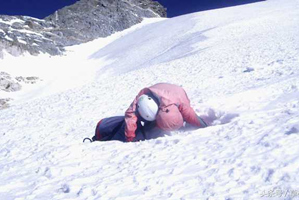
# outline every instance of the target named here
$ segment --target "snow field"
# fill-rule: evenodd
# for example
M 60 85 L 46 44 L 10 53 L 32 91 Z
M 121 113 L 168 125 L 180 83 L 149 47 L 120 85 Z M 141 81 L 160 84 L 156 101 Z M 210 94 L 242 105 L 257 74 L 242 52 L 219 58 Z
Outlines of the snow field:
M 192 14 L 150 23 L 111 40 L 99 48 L 94 48 L 95 43 L 74 47 L 65 58 L 56 58 L 46 59 L 45 74 L 45 84 L 28 94 L 33 96 L 25 99 L 20 95 L 14 106 L 0 112 L 0 186 L 0 196 L 5 199 L 178 199 L 297 199 L 299 166 L 298 165 L 299 101 L 299 57 L 298 34 L 299 5 L 297 1 L 271 0 L 259 3 Z M 210 127 L 193 131 L 176 131 L 167 136 L 137 143 L 122 143 L 117 141 L 89 143 L 81 143 L 84 137 L 93 135 L 95 126 L 101 118 L 123 114 L 140 89 L 158 82 L 169 82 L 181 85 L 185 88 L 195 109 L 214 124 Z M 61 61 L 66 70 L 57 76 L 56 74 L 62 67 Z M 67 73 L 74 66 L 74 78 Z M 78 79 L 76 87 L 71 84 Z M 83 54 L 85 47 L 90 50 Z M 279 188 L 283 194 L 279 195 Z M 85 75 L 79 76 L 82 71 Z

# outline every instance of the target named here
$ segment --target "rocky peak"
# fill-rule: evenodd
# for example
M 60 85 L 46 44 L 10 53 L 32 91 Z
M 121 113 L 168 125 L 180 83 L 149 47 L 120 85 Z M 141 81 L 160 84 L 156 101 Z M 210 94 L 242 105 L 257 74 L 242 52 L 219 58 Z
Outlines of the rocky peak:
M 166 10 L 162 5 L 155 1 L 149 0 L 80 0 L 74 4 L 63 8 L 42 20 L 36 19 L 31 17 L 19 16 L 0 16 L 0 59 L 4 50 L 13 55 L 17 56 L 25 52 L 35 55 L 39 53 L 47 53 L 51 55 L 58 55 L 63 53 L 64 47 L 87 42 L 100 37 L 106 37 L 117 31 L 121 31 L 141 22 L 143 18 L 160 17 L 166 17 Z
M 0 59 L 3 55 L 3 50 L 7 51 L 11 55 L 17 56 L 24 53 L 24 52 L 28 52 L 33 55 L 36 55 L 40 53 L 47 53 L 51 55 L 57 55 L 61 54 L 64 49 L 62 45 L 58 44 L 54 40 L 50 38 L 55 36 L 49 31 L 54 28 L 53 24 L 45 21 L 34 18 L 23 16 L 14 16 L 0 15 Z

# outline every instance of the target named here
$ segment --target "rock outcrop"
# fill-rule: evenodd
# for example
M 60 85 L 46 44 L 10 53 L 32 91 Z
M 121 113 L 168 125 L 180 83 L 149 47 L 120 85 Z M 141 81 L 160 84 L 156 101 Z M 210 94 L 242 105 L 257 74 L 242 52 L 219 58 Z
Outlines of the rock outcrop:
M 9 103 L 7 103 L 13 99 L 7 98 L 1 99 L 0 97 L 0 110 L 3 109 L 8 108 L 9 107 Z
M 0 58 L 3 57 L 3 50 L 15 56 L 28 52 L 33 55 L 41 53 L 47 53 L 51 55 L 58 55 L 63 54 L 65 46 L 68 46 L 87 42 L 100 37 L 106 37 L 116 32 L 121 31 L 141 22 L 143 18 L 160 17 L 166 17 L 166 10 L 160 3 L 150 0 L 80 0 L 74 4 L 63 8 L 42 20 L 30 17 L 22 16 L 12 16 L 0 15 Z
M 9 93 L 14 92 L 16 92 L 22 89 L 22 85 L 27 84 L 34 84 L 38 82 L 39 81 L 43 81 L 37 77 L 32 76 L 28 77 L 19 76 L 17 77 L 13 77 L 9 74 L 5 72 L 0 72 L 0 91 Z M 0 96 L 0 109 L 7 108 L 9 105 L 9 103 L 7 103 L 13 99 L 9 98 L 1 98 Z
M 21 89 L 21 85 L 16 79 L 12 78 L 9 74 L 4 72 L 0 72 L 0 91 L 13 92 L 17 91 Z

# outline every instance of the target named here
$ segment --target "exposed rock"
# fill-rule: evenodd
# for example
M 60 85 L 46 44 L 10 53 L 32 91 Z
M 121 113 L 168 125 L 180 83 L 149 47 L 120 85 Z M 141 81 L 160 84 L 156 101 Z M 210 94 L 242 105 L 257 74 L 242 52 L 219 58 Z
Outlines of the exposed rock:
M 47 21 L 53 22 L 58 28 L 51 31 L 51 32 L 62 36 L 63 41 L 58 41 L 64 45 L 73 45 L 92 40 L 99 37 L 105 37 L 110 35 L 115 32 L 124 30 L 135 24 L 140 23 L 144 17 L 148 18 L 155 17 L 166 16 L 166 11 L 162 12 L 163 8 L 159 3 L 148 0 L 139 1 L 135 0 L 121 0 L 117 1 L 113 0 L 80 0 L 74 4 L 63 8 L 57 11 L 44 19 Z M 160 12 L 158 14 L 154 11 Z
M 100 37 L 106 37 L 118 31 L 121 31 L 141 22 L 143 18 L 158 17 L 166 17 L 166 9 L 157 2 L 150 0 L 80 0 L 74 4 L 63 8 L 42 20 L 30 17 L 22 16 L 12 16 L 0 15 L 0 58 L 3 57 L 3 49 L 15 56 L 28 52 L 33 55 L 41 53 L 47 53 L 51 55 L 60 55 L 65 51 L 63 47 L 87 42 Z
M 21 90 L 22 86 L 21 84 L 34 84 L 41 80 L 37 77 L 32 76 L 30 77 L 24 77 L 20 76 L 15 78 L 11 77 L 8 73 L 4 72 L 0 72 L 0 91 L 9 92 L 15 92 Z M 9 106 L 8 102 L 12 100 L 11 98 L 0 98 L 0 110 L 8 107 Z
M 41 80 L 37 77 L 31 76 L 32 77 L 27 77 L 19 76 L 15 78 L 12 78 L 8 73 L 4 72 L 0 72 L 0 90 L 8 92 L 13 92 L 18 91 L 22 88 L 21 83 L 28 84 L 34 84 Z
M 28 84 L 34 84 L 38 82 L 38 81 L 42 81 L 37 77 L 32 77 L 34 76 L 30 77 L 24 77 L 20 76 L 15 78 L 18 82 Z
M 12 92 L 20 90 L 22 87 L 20 83 L 19 83 L 8 74 L 4 72 L 0 72 L 0 90 L 2 90 L 8 92 Z
M 9 106 L 8 102 L 13 99 L 7 98 L 4 99 L 0 99 L 0 110 L 3 109 L 10 107 Z
M 12 16 L 2 15 L 0 18 L 0 52 L 5 50 L 13 56 L 17 56 L 24 53 L 24 52 L 28 52 L 33 55 L 36 55 L 40 53 L 47 53 L 51 55 L 57 55 L 62 54 L 64 49 L 62 45 L 56 42 L 55 38 L 60 36 L 55 36 L 49 31 L 55 27 L 50 23 L 46 21 L 24 16 Z

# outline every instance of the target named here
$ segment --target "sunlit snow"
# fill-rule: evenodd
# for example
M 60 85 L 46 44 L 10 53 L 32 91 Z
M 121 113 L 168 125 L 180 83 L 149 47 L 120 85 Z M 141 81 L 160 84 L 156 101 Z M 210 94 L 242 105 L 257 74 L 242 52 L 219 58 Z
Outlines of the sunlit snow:
M 50 57 L 49 55 L 12 57 L 7 54 L 0 62 L 0 70 L 15 76 L 38 76 L 42 81 L 33 85 L 24 85 L 21 91 L 13 93 L 0 92 L 0 97 L 13 98 L 11 106 L 0 111 L 0 199 L 29 199 L 156 199 L 234 199 L 292 199 L 299 198 L 299 57 L 299 2 L 295 0 L 269 0 L 263 2 L 190 14 L 169 19 L 147 19 L 142 23 L 122 32 L 84 44 L 67 48 L 66 55 L 59 57 Z M 141 89 L 159 82 L 167 82 L 181 85 L 187 92 L 193 106 L 199 114 L 205 114 L 209 120 L 213 121 L 213 126 L 195 131 L 175 131 L 170 135 L 156 139 L 133 143 L 124 143 L 116 141 L 88 143 L 82 143 L 83 138 L 94 134 L 95 125 L 101 118 L 123 114 Z

